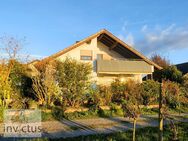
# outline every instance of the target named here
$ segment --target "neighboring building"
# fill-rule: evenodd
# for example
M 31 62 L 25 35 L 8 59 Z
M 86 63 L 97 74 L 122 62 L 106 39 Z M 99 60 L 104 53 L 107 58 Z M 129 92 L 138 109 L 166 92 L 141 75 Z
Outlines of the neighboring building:
M 74 44 L 67 48 L 57 53 L 42 60 L 41 61 L 54 59 L 61 60 L 65 59 L 66 57 L 70 57 L 80 61 L 87 62 L 91 62 L 93 67 L 92 75 L 93 81 L 95 81 L 99 84 L 108 84 L 112 82 L 115 78 L 120 78 L 120 80 L 125 81 L 129 79 L 132 79 L 139 82 L 142 82 L 142 79 L 143 75 L 147 75 L 150 74 L 151 76 L 155 69 L 162 69 L 162 68 L 153 62 L 137 51 L 119 39 L 107 30 L 102 30 L 80 41 L 78 41 Z
M 187 63 L 177 64 L 176 66 L 178 70 L 179 70 L 184 74 L 188 73 L 188 61 Z

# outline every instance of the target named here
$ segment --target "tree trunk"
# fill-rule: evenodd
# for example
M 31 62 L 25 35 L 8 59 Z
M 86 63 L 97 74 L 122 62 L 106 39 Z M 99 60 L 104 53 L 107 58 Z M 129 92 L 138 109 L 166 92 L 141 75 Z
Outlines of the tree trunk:
M 163 141 L 163 118 L 161 117 L 159 117 L 159 141 Z
M 135 118 L 134 117 L 133 128 L 133 141 L 135 141 L 136 129 L 136 123 L 137 119 Z
M 162 83 L 160 87 L 159 101 L 159 114 L 158 112 L 159 116 L 158 119 L 159 117 L 159 134 L 158 132 L 159 136 L 159 141 L 163 141 L 163 117 L 161 112 L 162 106 Z

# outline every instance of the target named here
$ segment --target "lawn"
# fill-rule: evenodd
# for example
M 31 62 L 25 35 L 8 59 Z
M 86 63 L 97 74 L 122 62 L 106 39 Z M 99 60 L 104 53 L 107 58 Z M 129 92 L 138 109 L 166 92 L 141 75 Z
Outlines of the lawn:
M 132 140 L 132 132 L 133 131 L 129 130 L 125 132 L 120 132 L 109 134 L 102 134 L 85 136 L 81 136 L 72 138 L 60 139 L 49 139 L 45 138 L 41 139 L 34 139 L 31 141 L 128 141 Z M 158 128 L 154 127 L 147 127 L 145 128 L 141 128 L 136 131 L 136 140 L 139 141 L 157 141 L 158 139 Z M 187 141 L 188 139 L 188 123 L 180 123 L 176 124 L 178 128 L 178 137 L 179 141 Z M 164 141 L 167 141 L 171 140 L 172 133 L 171 131 L 171 127 L 168 125 L 164 127 Z M 27 141 L 26 138 L 25 140 L 21 140 L 23 141 Z

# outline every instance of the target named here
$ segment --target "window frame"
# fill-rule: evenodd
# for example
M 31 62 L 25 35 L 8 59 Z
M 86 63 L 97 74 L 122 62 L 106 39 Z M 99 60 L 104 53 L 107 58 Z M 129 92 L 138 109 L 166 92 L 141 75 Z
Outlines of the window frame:
M 86 55 L 80 55 L 80 60 L 87 61 L 92 61 L 93 57 L 92 59 L 92 56 Z M 91 59 L 86 59 L 86 58 L 90 58 Z

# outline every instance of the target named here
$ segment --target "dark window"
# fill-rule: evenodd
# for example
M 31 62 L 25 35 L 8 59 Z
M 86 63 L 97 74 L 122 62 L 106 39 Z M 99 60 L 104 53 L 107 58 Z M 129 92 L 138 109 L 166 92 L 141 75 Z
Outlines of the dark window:
M 92 56 L 81 56 L 81 60 L 92 60 Z

